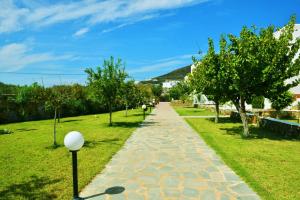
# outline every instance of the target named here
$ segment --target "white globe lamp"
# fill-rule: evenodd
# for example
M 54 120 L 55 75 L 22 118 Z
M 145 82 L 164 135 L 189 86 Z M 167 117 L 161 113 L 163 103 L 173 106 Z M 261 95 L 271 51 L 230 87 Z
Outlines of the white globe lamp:
M 77 151 L 82 147 L 84 143 L 84 139 L 81 133 L 77 131 L 72 131 L 70 132 L 65 136 L 64 141 L 64 145 L 71 151 Z

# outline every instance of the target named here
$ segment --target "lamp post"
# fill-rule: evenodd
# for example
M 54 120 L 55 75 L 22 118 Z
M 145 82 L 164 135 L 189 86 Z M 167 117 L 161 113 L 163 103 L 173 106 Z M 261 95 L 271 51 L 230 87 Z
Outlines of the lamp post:
M 143 116 L 145 121 L 145 112 L 147 108 L 147 107 L 144 103 L 142 106 L 143 112 Z
M 151 107 L 153 106 L 152 102 L 149 103 L 150 111 L 151 113 Z
M 84 139 L 81 133 L 77 131 L 71 131 L 65 136 L 64 141 L 64 145 L 69 149 L 72 154 L 72 159 L 73 177 L 73 200 L 77 200 L 82 199 L 79 197 L 78 190 L 78 182 L 77 157 L 77 153 L 83 145 L 84 143 Z

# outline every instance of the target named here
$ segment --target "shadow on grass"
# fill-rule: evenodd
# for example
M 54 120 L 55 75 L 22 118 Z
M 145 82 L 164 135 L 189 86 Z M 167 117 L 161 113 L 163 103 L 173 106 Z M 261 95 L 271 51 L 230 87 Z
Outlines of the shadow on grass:
M 45 147 L 45 149 L 54 150 L 64 146 L 65 145 L 59 144 L 53 145 L 52 143 L 52 145 Z
M 18 128 L 20 129 L 16 129 L 16 131 L 23 132 L 34 131 L 39 129 L 31 128 Z
M 119 194 L 125 191 L 125 188 L 121 186 L 116 186 L 109 188 L 104 191 L 104 192 L 97 194 L 81 198 L 82 199 L 88 199 L 103 195 L 107 194 L 110 195 L 114 195 Z
M 242 125 L 240 126 L 229 128 L 220 128 L 220 130 L 225 130 L 227 135 L 240 135 L 242 139 L 249 140 L 257 139 L 261 139 L 280 140 L 285 140 L 296 141 L 300 141 L 299 137 L 298 139 L 275 133 L 268 130 L 263 129 L 258 127 L 249 127 L 250 135 L 249 137 L 243 137 L 242 134 L 243 130 L 243 126 Z
M 138 127 L 140 123 L 141 122 L 113 122 L 112 127 L 111 125 L 112 129 L 114 127 L 131 128 Z
M 84 121 L 81 119 L 72 119 L 68 120 L 64 120 L 59 123 L 62 123 L 75 122 L 80 121 Z
M 39 199 L 48 200 L 57 199 L 57 195 L 52 191 L 48 191 L 47 186 L 51 185 L 61 181 L 60 179 L 52 179 L 52 180 L 47 177 L 45 177 L 31 176 L 30 179 L 25 181 L 21 183 L 18 183 L 12 184 L 4 189 L 4 190 L 0 191 L 0 198 L 3 199 Z
M 140 114 L 136 114 L 128 115 L 129 116 L 139 116 L 143 117 L 143 113 L 138 113 Z M 150 113 L 146 113 L 146 116 L 150 115 L 153 116 L 157 114 Z
M 91 148 L 95 147 L 96 145 L 103 144 L 118 145 L 119 145 L 119 143 L 120 139 L 118 138 L 114 138 L 110 139 L 106 139 L 97 141 L 93 141 L 87 140 L 84 142 L 84 147 Z
M 237 120 L 233 120 L 229 117 L 219 117 L 219 124 L 223 124 L 222 123 L 224 124 L 229 123 L 239 123 L 241 122 Z M 215 118 L 214 117 L 213 118 L 209 118 L 205 119 L 211 122 L 215 122 Z

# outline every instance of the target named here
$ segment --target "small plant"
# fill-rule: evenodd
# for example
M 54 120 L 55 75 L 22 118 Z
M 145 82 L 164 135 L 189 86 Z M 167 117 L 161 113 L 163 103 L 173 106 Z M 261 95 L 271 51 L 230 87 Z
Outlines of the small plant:
M 13 133 L 13 131 L 8 129 L 2 129 L 4 130 L 0 130 L 0 134 L 9 134 Z

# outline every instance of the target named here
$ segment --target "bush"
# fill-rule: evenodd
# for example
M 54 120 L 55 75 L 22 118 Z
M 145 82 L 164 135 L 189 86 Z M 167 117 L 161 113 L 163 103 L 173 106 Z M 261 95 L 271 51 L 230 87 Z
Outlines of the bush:
M 263 109 L 264 107 L 264 97 L 262 96 L 257 96 L 253 98 L 252 103 L 252 107 L 258 109 Z

